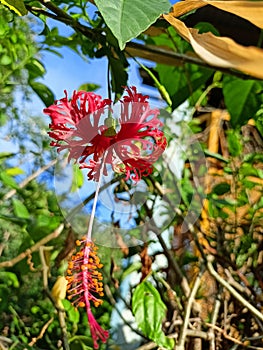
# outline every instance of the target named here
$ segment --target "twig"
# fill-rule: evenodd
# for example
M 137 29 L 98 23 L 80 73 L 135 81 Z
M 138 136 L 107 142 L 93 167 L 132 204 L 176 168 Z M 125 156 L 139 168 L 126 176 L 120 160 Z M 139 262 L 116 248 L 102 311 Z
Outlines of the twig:
M 11 234 L 7 231 L 5 232 L 4 232 L 3 236 L 3 240 L 5 243 L 1 243 L 0 246 L 0 256 L 2 255 L 4 248 L 5 250 L 6 243 L 9 239 L 10 235 Z
M 151 226 L 151 229 L 156 235 L 164 251 L 165 256 L 167 257 L 169 265 L 170 265 L 179 277 L 181 281 L 181 286 L 186 297 L 188 297 L 190 294 L 190 288 L 187 279 L 183 274 L 179 265 L 176 260 L 172 255 L 167 246 L 164 240 L 161 235 L 154 231 L 154 230 Z
M 187 329 L 186 332 L 186 336 L 191 337 L 197 338 L 201 338 L 205 340 L 208 340 L 209 338 L 208 332 L 203 331 L 196 329 L 197 330 Z
M 65 314 L 64 309 L 62 309 L 52 295 L 48 287 L 48 279 L 49 267 L 46 261 L 44 254 L 44 249 L 40 250 L 40 256 L 43 268 L 42 267 L 43 279 L 43 288 L 46 294 L 51 301 L 57 311 L 58 315 L 59 324 L 61 329 L 62 337 L 62 341 L 63 349 L 66 350 L 70 350 L 68 339 L 66 322 L 65 319 Z M 47 248 L 49 247 L 44 247 Z
M 155 46 L 145 45 L 132 42 L 127 42 L 125 51 L 130 55 L 137 57 L 146 58 L 152 61 L 156 62 L 160 61 L 164 63 L 176 66 L 188 63 L 194 64 L 226 73 L 244 79 L 257 79 L 257 78 L 229 69 L 210 65 L 204 61 L 197 57 L 195 57 L 185 54 L 183 54 Z M 106 39 L 104 35 L 82 24 L 62 10 L 49 0 L 40 0 L 39 2 L 51 11 L 53 12 L 53 14 L 44 10 L 43 9 L 26 5 L 27 9 L 34 14 L 39 13 L 70 26 L 76 31 L 80 32 L 89 39 L 95 42 L 104 43 Z
M 62 335 L 62 339 L 63 349 L 66 350 L 70 350 L 69 342 L 68 341 L 67 328 L 65 320 L 65 314 L 64 309 L 60 308 L 58 304 L 54 298 L 53 297 L 49 289 L 48 288 L 44 288 L 44 290 L 46 294 L 54 306 L 58 313 L 59 324 L 61 329 Z M 46 271 L 45 269 L 42 271 Z
M 180 335 L 177 347 L 176 345 L 176 350 L 184 350 L 185 348 L 185 343 L 187 335 L 187 330 L 191 313 L 192 309 L 192 305 L 194 301 L 195 297 L 195 296 L 200 285 L 201 281 L 202 272 L 200 271 L 194 283 L 194 285 L 189 297 L 188 302 L 187 302 L 185 311 L 184 320 L 180 334 Z
M 54 247 L 46 246 L 41 246 L 39 250 L 39 254 L 42 266 L 43 282 L 44 289 L 47 289 L 48 287 L 48 277 L 50 268 L 48 264 L 47 263 L 44 251 L 52 250 L 53 248 Z
M 33 346 L 39 339 L 42 339 L 47 329 L 52 322 L 53 322 L 54 318 L 52 317 L 49 321 L 48 320 L 42 328 L 38 336 L 33 338 L 32 339 L 30 343 L 29 342 L 29 346 Z
M 6 337 L 2 336 L 0 336 L 0 341 L 3 342 L 10 344 L 14 342 L 10 339 Z
M 34 179 L 36 178 L 48 169 L 57 163 L 57 159 L 54 159 L 46 165 L 42 167 L 32 174 L 22 181 L 18 186 L 21 189 Z M 16 189 L 12 189 L 3 196 L 3 201 L 8 199 L 12 197 L 17 191 Z
M 146 45 L 133 42 L 127 42 L 125 50 L 130 55 L 145 58 L 155 62 L 160 62 L 164 64 L 168 64 L 174 66 L 176 66 L 184 64 L 189 63 L 208 68 L 212 69 L 244 79 L 260 80 L 255 77 L 240 72 L 225 68 L 211 65 L 200 59 L 200 58 L 185 54 L 182 54 L 177 52 L 152 45 Z
M 233 274 L 236 272 L 234 271 L 233 271 L 231 267 L 230 267 L 232 271 L 230 271 L 226 268 L 225 267 L 224 271 L 228 279 L 228 283 L 231 285 L 240 292 L 242 293 L 246 293 L 249 297 L 252 294 L 249 288 L 247 288 L 245 283 L 244 282 L 245 286 L 243 286 L 234 279 Z M 238 275 L 240 278 L 240 273 Z M 245 281 L 243 280 L 242 280 L 243 282 Z
M 53 239 L 57 238 L 60 235 L 64 228 L 64 224 L 60 224 L 60 226 L 54 231 L 35 244 L 35 245 L 23 252 L 14 258 L 10 260 L 1 262 L 0 264 L 0 268 L 7 267 L 11 267 L 18 263 L 20 261 L 27 257 L 30 254 L 37 251 L 40 247 L 44 245 Z
M 160 281 L 173 296 L 177 305 L 178 309 L 181 311 L 183 311 L 183 307 L 178 296 L 177 295 L 176 291 L 172 289 L 172 288 L 166 280 L 159 275 L 156 275 L 156 279 Z
M 59 308 L 57 308 L 58 312 L 58 314 L 59 322 L 62 333 L 62 341 L 64 350 L 70 350 L 70 347 L 68 342 L 67 327 L 65 319 L 65 312 Z
M 221 304 L 219 299 L 216 299 L 212 314 L 211 320 L 211 324 L 214 325 L 216 324 L 216 322 L 219 312 L 220 306 Z M 209 344 L 209 350 L 215 350 L 215 339 L 214 328 L 212 327 L 210 327 L 207 333 L 208 334 Z
M 207 259 L 207 267 L 211 275 L 222 285 L 237 299 L 240 303 L 254 314 L 254 316 L 258 317 L 262 322 L 263 320 L 263 314 L 259 311 L 244 298 L 227 282 L 216 272 L 212 264 L 213 258 L 213 256 L 208 256 Z
M 156 348 L 156 343 L 152 342 L 148 342 L 150 343 L 147 343 L 143 345 L 136 349 L 139 350 L 150 350 Z
M 67 13 L 53 3 L 49 0 L 39 0 L 39 2 L 52 12 L 53 12 L 53 14 L 49 12 L 44 13 L 46 16 L 63 23 L 70 26 L 71 27 L 77 32 L 78 32 L 82 33 L 85 37 L 95 42 L 101 43 L 101 44 L 105 42 L 105 36 L 91 28 L 88 27 L 82 24 L 75 19 Z M 26 6 L 28 10 L 34 14 L 34 12 L 37 13 L 43 13 L 42 9 L 41 8 L 39 12 L 39 9 L 35 7 L 33 8 L 30 6 Z
M 222 333 L 223 336 L 227 339 L 237 344 L 245 346 L 245 344 L 241 341 L 237 339 L 232 337 L 225 332 L 226 331 L 217 326 L 210 323 L 206 323 L 206 326 L 211 327 L 215 330 L 216 330 L 221 333 Z

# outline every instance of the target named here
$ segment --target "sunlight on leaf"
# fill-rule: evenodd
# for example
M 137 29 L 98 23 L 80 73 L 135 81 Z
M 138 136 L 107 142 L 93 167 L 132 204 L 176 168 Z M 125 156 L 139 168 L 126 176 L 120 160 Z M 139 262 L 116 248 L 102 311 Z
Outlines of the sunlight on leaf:
M 23 1 L 21 0 L 0 0 L 1 3 L 6 6 L 11 10 L 12 10 L 20 16 L 23 16 L 27 14 L 27 10 L 25 6 Z
M 173 7 L 173 16 L 178 17 L 191 11 L 207 5 L 211 5 L 225 11 L 229 12 L 246 19 L 258 27 L 263 28 L 263 1 L 216 1 L 194 0 L 188 0 L 184 1 L 177 2 Z
M 199 34 L 197 29 L 189 28 L 181 21 L 174 17 L 173 13 L 163 16 L 177 31 L 184 39 L 190 42 L 194 50 L 204 61 L 213 66 L 236 69 L 261 79 L 263 78 L 263 50 L 252 46 L 246 47 L 238 44 L 232 39 L 225 37 L 218 37 L 209 32 L 207 33 Z
M 107 25 L 118 40 L 121 51 L 125 48 L 125 43 L 138 36 L 143 31 L 147 29 L 151 24 L 155 22 L 162 13 L 169 11 L 170 7 L 170 4 L 168 0 L 144 0 L 143 2 L 139 0 L 113 0 L 109 1 L 99 0 L 94 0 Z

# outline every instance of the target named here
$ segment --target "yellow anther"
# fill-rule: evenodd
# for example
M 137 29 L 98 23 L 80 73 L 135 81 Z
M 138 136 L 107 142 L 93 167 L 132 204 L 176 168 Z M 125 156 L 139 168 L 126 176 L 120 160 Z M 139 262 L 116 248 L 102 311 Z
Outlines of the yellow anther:
M 80 240 L 76 240 L 76 244 L 77 246 L 81 246 L 82 242 Z

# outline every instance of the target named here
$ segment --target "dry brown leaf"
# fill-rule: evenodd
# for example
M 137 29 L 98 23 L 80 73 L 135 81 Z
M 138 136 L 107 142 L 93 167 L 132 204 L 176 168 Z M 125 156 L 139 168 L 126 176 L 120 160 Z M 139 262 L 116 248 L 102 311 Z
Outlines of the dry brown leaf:
M 201 0 L 187 0 L 183 1 L 180 1 L 173 5 L 173 10 L 169 13 L 175 17 L 178 17 L 187 13 L 193 10 L 207 5 L 207 3 L 205 1 Z
M 207 5 L 211 5 L 225 11 L 232 13 L 245 19 L 249 21 L 260 28 L 263 28 L 263 1 L 220 1 L 198 0 L 187 0 L 183 1 L 180 1 L 173 6 L 172 16 L 178 17 L 193 10 Z
M 140 256 L 142 265 L 141 270 L 142 275 L 140 281 L 141 282 L 150 274 L 152 265 L 152 259 L 148 254 L 148 245 L 149 244 L 145 243 L 143 248 L 141 252 L 140 251 Z
M 166 20 L 171 24 L 184 39 L 191 43 L 194 50 L 204 61 L 213 66 L 236 69 L 244 72 L 258 78 L 263 79 L 263 50 L 252 46 L 246 47 L 238 44 L 230 38 L 224 37 L 218 37 L 209 32 L 207 33 L 199 34 L 197 29 L 188 28 L 183 22 L 176 18 L 171 13 L 167 15 L 163 15 Z

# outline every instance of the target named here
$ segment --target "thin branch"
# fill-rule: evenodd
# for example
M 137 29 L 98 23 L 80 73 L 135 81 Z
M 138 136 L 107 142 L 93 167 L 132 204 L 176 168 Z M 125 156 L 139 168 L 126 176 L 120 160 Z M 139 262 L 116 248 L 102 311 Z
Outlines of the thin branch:
M 44 290 L 46 294 L 54 306 L 57 311 L 58 315 L 59 323 L 62 334 L 62 339 L 63 349 L 66 350 L 70 350 L 69 341 L 68 343 L 67 327 L 65 319 L 65 313 L 64 309 L 60 308 L 58 304 L 54 298 L 53 297 L 49 289 L 48 288 L 44 288 Z M 42 271 L 46 271 L 45 269 Z
M 211 327 L 221 333 L 222 333 L 223 336 L 227 339 L 235 343 L 241 345 L 245 345 L 241 341 L 228 335 L 225 331 L 226 330 L 224 330 L 217 326 L 209 323 L 206 323 L 206 326 Z
M 54 159 L 46 165 L 42 167 L 32 174 L 22 181 L 18 186 L 21 190 L 23 188 L 30 182 L 34 179 L 36 178 L 48 169 L 57 163 L 57 159 Z M 16 189 L 12 189 L 4 195 L 3 200 L 7 200 L 13 196 L 17 191 Z
M 208 332 L 203 331 L 196 329 L 197 330 L 187 329 L 186 332 L 186 336 L 191 337 L 197 338 L 201 338 L 205 340 L 208 340 L 209 338 Z
M 125 49 L 126 53 L 131 56 L 145 58 L 158 63 L 159 62 L 174 66 L 181 66 L 188 63 L 212 69 L 244 79 L 251 79 L 257 80 L 257 78 L 237 71 L 221 67 L 210 65 L 199 58 L 165 49 L 160 47 L 140 44 L 132 42 L 128 42 Z M 34 14 L 43 14 L 46 16 L 61 22 L 72 27 L 75 31 L 79 32 L 92 41 L 104 44 L 106 39 L 104 35 L 93 29 L 82 24 L 62 10 L 49 0 L 39 0 L 40 3 L 53 12 L 53 14 L 44 10 L 43 9 L 26 5 L 27 9 Z
M 44 246 L 44 245 L 39 248 L 39 254 L 42 266 L 43 282 L 44 289 L 47 289 L 48 287 L 48 280 L 50 268 L 46 260 L 45 251 L 48 251 L 53 249 L 53 247 L 49 246 Z
M 143 345 L 136 349 L 139 350 L 150 350 L 156 348 L 156 343 L 152 342 L 148 342 L 150 343 L 147 343 Z
M 169 265 L 170 265 L 179 277 L 181 281 L 181 286 L 186 297 L 188 297 L 190 294 L 190 288 L 187 279 L 184 275 L 179 265 L 174 257 L 171 253 L 166 244 L 162 236 L 157 232 L 155 232 L 153 227 L 149 228 L 155 233 L 164 251 L 164 253 L 168 260 Z
M 221 304 L 219 299 L 216 299 L 212 314 L 211 319 L 211 324 L 214 325 L 215 325 L 217 320 Z M 214 350 L 216 349 L 215 344 L 215 338 L 214 329 L 212 326 L 210 329 L 209 327 L 208 333 L 207 331 L 209 342 L 209 350 Z
M 187 335 L 187 331 L 190 317 L 193 303 L 194 303 L 195 297 L 201 282 L 202 272 L 200 271 L 194 283 L 194 285 L 189 297 L 188 302 L 187 301 L 185 312 L 183 325 L 181 330 L 179 339 L 178 344 L 176 347 L 176 350 L 184 350 L 185 348 L 185 343 Z
M 182 311 L 183 311 L 183 307 L 179 298 L 177 295 L 176 291 L 172 289 L 172 288 L 166 280 L 159 275 L 156 275 L 156 279 L 160 281 L 173 296 L 179 310 Z
M 52 316 L 51 319 L 46 322 L 42 328 L 38 336 L 33 338 L 32 339 L 30 343 L 29 342 L 29 346 L 33 346 L 39 339 L 42 339 L 47 329 L 52 322 L 53 322 L 54 318 Z
M 208 256 L 207 259 L 207 267 L 211 275 L 222 285 L 239 301 L 242 305 L 252 312 L 253 315 L 257 317 L 262 321 L 263 321 L 263 314 L 251 304 L 242 296 L 226 281 L 216 272 L 212 264 L 213 258 L 212 256 Z
M 60 224 L 60 226 L 55 230 L 51 233 L 38 242 L 30 248 L 29 248 L 25 251 L 19 254 L 19 255 L 12 259 L 7 261 L 0 262 L 0 268 L 7 267 L 11 267 L 18 263 L 20 261 L 27 257 L 29 255 L 39 250 L 41 246 L 45 245 L 46 244 L 50 241 L 56 238 L 60 235 L 64 228 L 64 224 Z
M 197 57 L 192 56 L 185 54 L 183 54 L 170 50 L 151 45 L 146 45 L 133 42 L 126 43 L 126 52 L 130 55 L 134 56 L 148 59 L 152 61 L 157 62 L 174 66 L 180 66 L 187 63 L 193 64 L 204 67 L 212 69 L 244 79 L 249 79 L 260 80 L 255 77 L 245 74 L 244 73 L 221 67 L 210 65 L 204 61 Z
M 45 15 L 46 16 L 63 23 L 73 28 L 76 32 L 80 32 L 81 33 L 87 38 L 95 42 L 101 43 L 101 44 L 105 42 L 105 36 L 91 28 L 82 24 L 75 19 L 64 11 L 49 0 L 39 0 L 40 3 L 53 13 L 47 12 L 44 13 Z M 38 8 L 27 5 L 27 9 L 34 14 L 35 13 L 43 14 L 43 9 L 38 9 Z
M 44 250 L 50 247 L 42 247 L 42 249 L 40 249 L 40 257 L 42 265 L 43 283 L 43 288 L 46 294 L 54 306 L 56 310 L 57 310 L 59 323 L 62 335 L 62 341 L 63 349 L 66 350 L 70 350 L 69 341 L 68 343 L 67 327 L 65 319 L 65 312 L 64 310 L 54 298 L 48 287 L 48 282 L 49 266 L 44 255 Z

